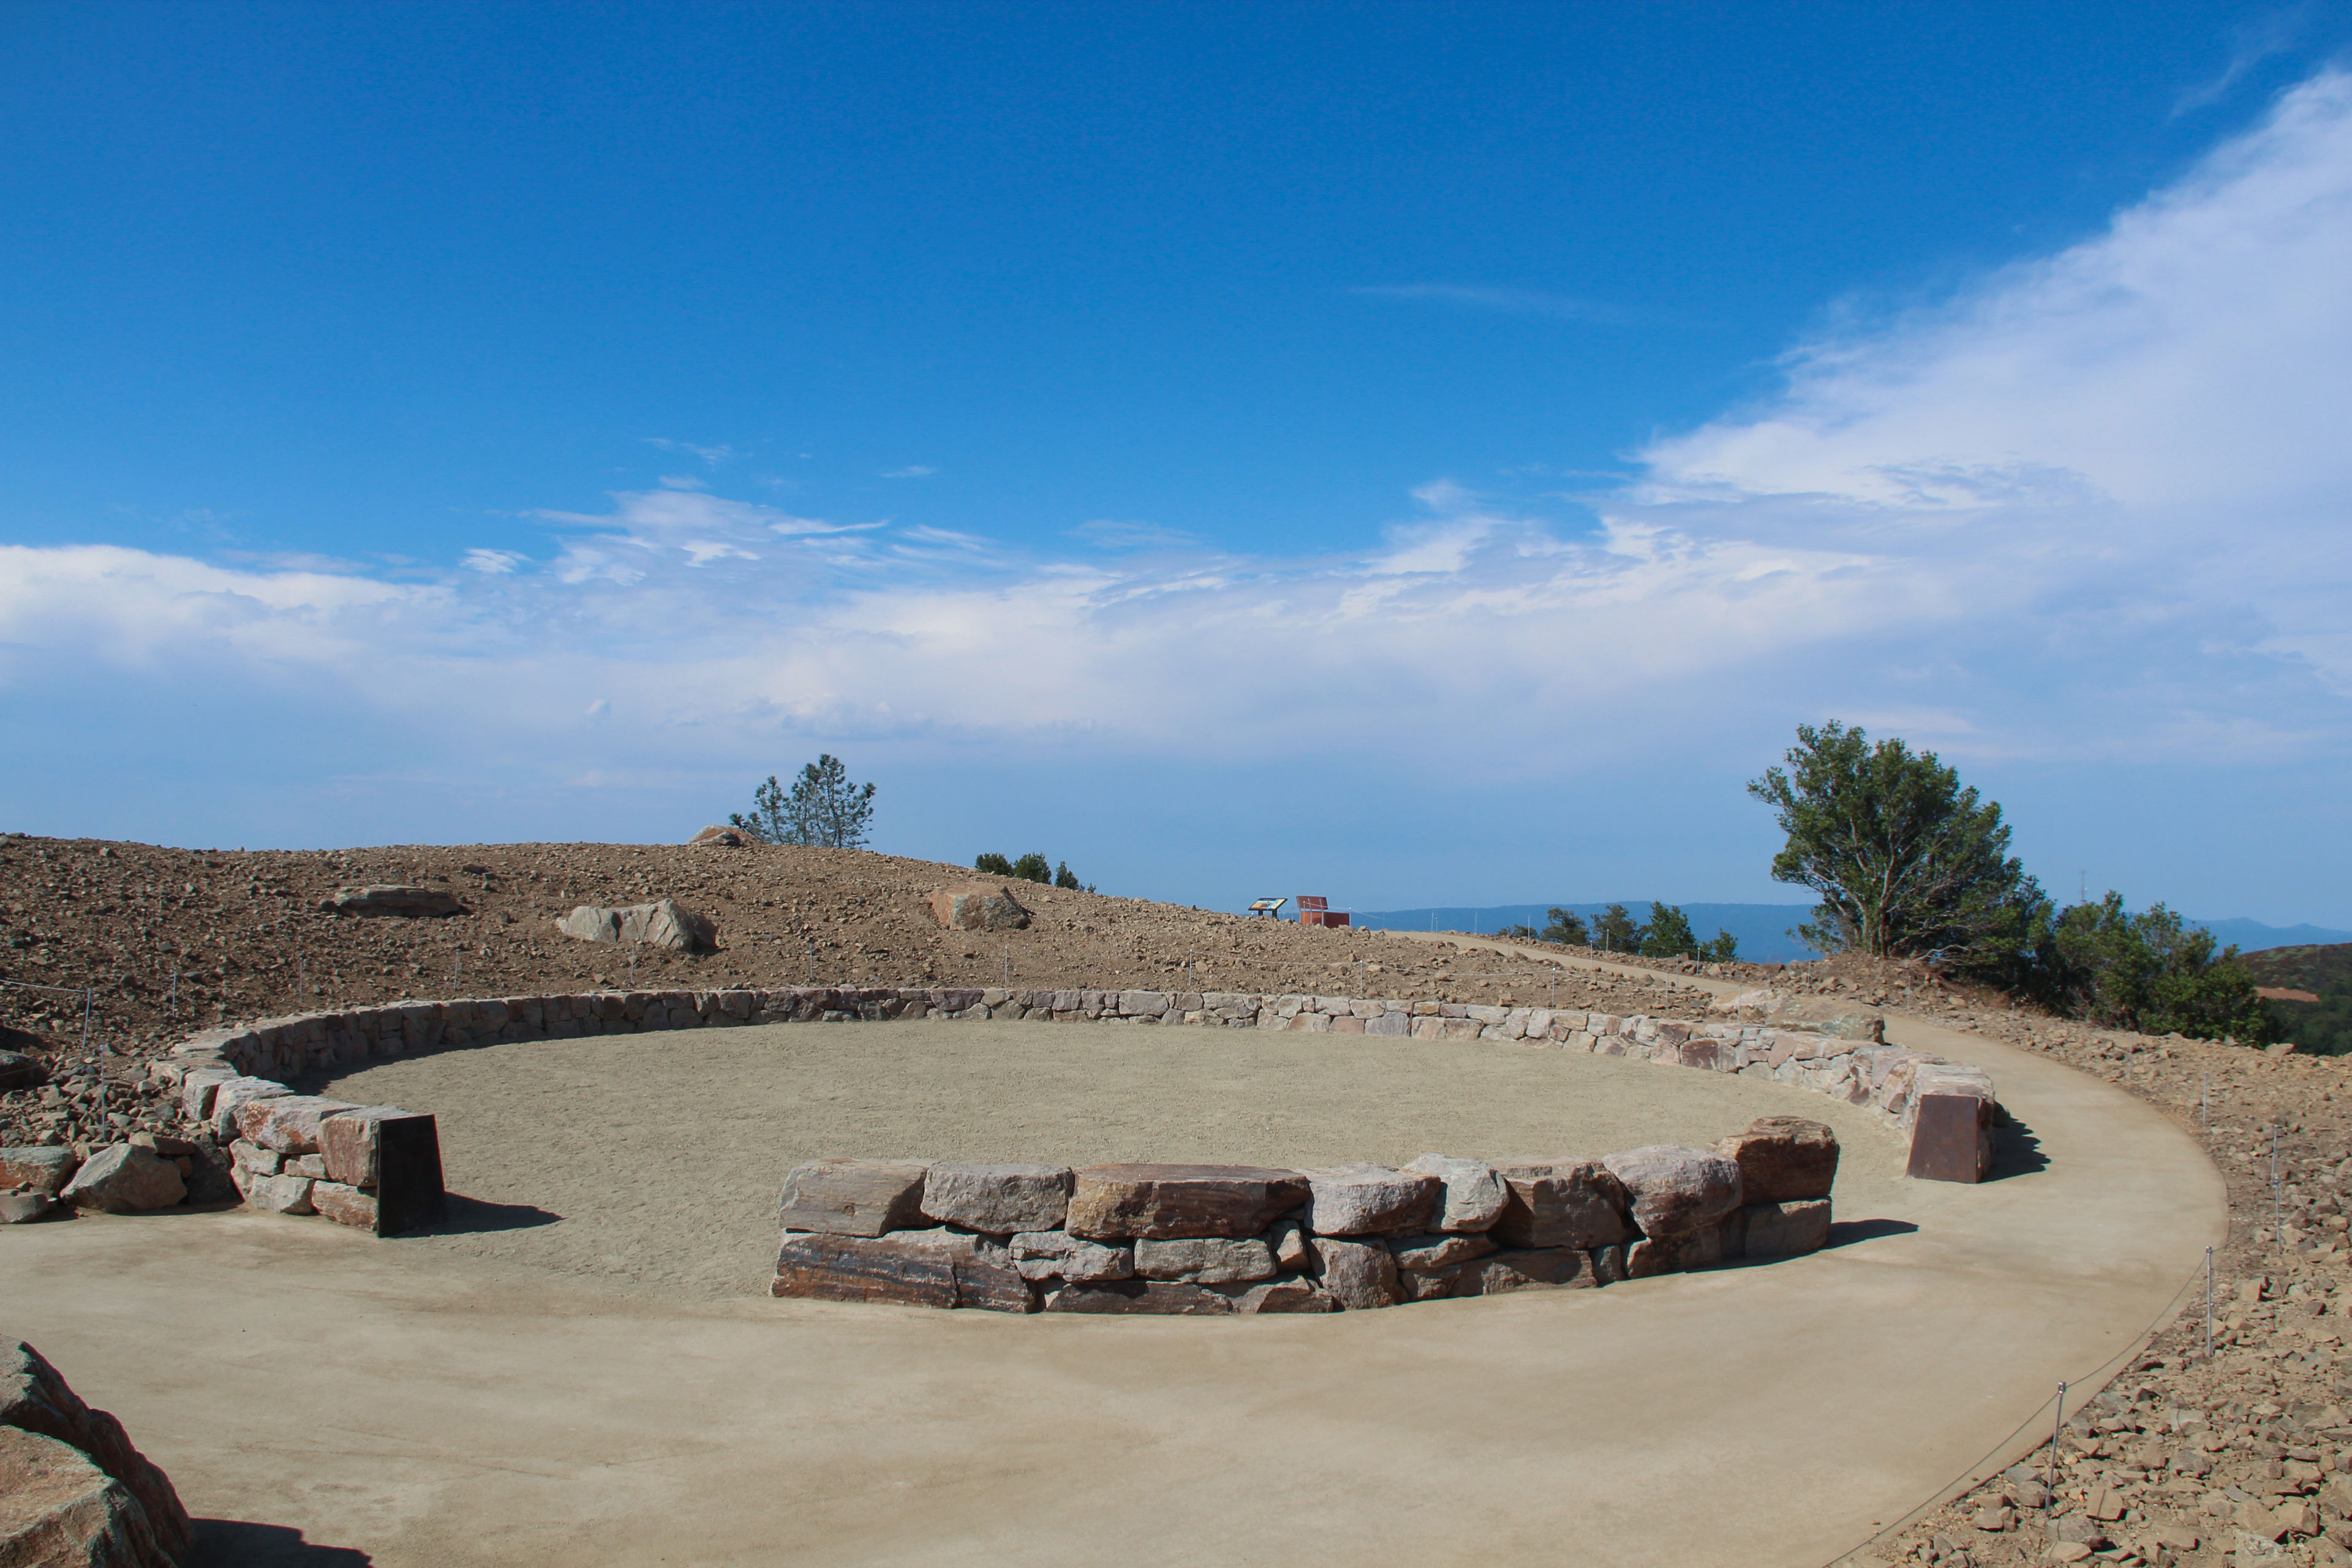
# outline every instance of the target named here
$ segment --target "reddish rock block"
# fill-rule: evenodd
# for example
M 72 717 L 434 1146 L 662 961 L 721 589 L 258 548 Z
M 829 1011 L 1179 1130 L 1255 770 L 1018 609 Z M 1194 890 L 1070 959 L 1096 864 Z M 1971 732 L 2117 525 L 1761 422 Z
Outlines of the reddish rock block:
M 1035 1310 L 1034 1298 L 999 1247 L 984 1244 L 982 1237 L 944 1230 L 920 1230 L 871 1237 L 824 1233 L 786 1232 L 780 1248 L 777 1275 L 771 1288 L 773 1296 L 843 1301 L 871 1301 L 940 1308 L 970 1307 L 1023 1312 Z
M 393 1107 L 367 1107 L 340 1112 L 320 1121 L 318 1140 L 328 1179 L 356 1187 L 374 1188 L 379 1180 L 380 1123 L 385 1120 L 410 1114 Z
M 326 1119 L 362 1109 L 351 1103 L 319 1097 L 288 1095 L 250 1100 L 235 1108 L 234 1118 L 240 1137 L 255 1145 L 284 1154 L 303 1154 L 319 1152 L 320 1129 Z
M 1497 1161 L 1494 1170 L 1507 1190 L 1507 1203 L 1490 1232 L 1498 1242 L 1535 1249 L 1565 1247 L 1586 1249 L 1620 1243 L 1631 1233 L 1626 1220 L 1627 1193 L 1618 1178 L 1600 1162 L 1589 1160 L 1518 1160 Z
M 782 1223 L 787 1229 L 871 1237 L 921 1225 L 921 1199 L 928 1165 L 912 1162 L 853 1159 L 820 1159 L 794 1167 L 785 1179 L 780 1208 Z
M 1095 1239 L 1132 1237 L 1159 1239 L 1200 1237 L 1248 1237 L 1265 1231 L 1273 1220 L 1306 1203 L 1310 1190 L 1307 1178 L 1294 1171 L 1242 1166 L 1125 1163 L 1078 1169 L 1065 1227 L 1070 1234 Z
M 1841 1151 L 1834 1131 L 1826 1125 L 1798 1117 L 1769 1117 L 1757 1120 L 1747 1131 L 1719 1140 L 1714 1149 L 1738 1165 L 1744 1202 L 1748 1205 L 1798 1202 L 1828 1197 L 1832 1188 Z
M 1067 1285 L 1046 1300 L 1045 1311 L 1151 1315 L 1224 1315 L 1236 1310 L 1234 1301 L 1217 1291 L 1192 1283 L 1134 1280 Z
M 1463 1296 L 1504 1294 L 1524 1289 L 1587 1287 L 1595 1283 L 1582 1252 L 1570 1247 L 1504 1251 L 1464 1265 L 1454 1293 Z
M 1743 1202 L 1739 1166 L 1722 1154 L 1682 1146 L 1656 1144 L 1605 1156 L 1602 1163 L 1623 1184 L 1636 1226 L 1646 1237 L 1683 1237 L 1709 1230 Z
M 1992 1100 L 1974 1096 L 1929 1092 L 1917 1098 L 1906 1174 L 1918 1179 L 1972 1184 L 1981 1182 L 1990 1174 L 1992 1160 Z
M 1806 1201 L 1745 1205 L 1736 1217 L 1742 1221 L 1742 1257 L 1761 1258 L 1797 1256 L 1819 1251 L 1826 1243 L 1832 1220 L 1832 1201 L 1826 1197 Z
M 316 1213 L 340 1224 L 374 1233 L 378 1225 L 379 1212 L 376 1195 L 348 1184 L 324 1180 L 312 1183 L 309 1201 Z
M 1389 1307 L 1400 1300 L 1399 1270 L 1388 1247 L 1377 1241 L 1357 1241 L 1317 1237 L 1309 1242 L 1321 1273 L 1323 1288 L 1346 1310 L 1358 1310 Z

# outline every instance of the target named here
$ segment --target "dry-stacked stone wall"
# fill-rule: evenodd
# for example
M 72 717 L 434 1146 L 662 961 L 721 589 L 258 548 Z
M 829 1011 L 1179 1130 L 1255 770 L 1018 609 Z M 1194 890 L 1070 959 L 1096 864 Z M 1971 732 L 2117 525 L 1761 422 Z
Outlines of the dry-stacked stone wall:
M 1908 1142 L 1910 1174 L 1938 1180 L 1979 1181 L 1990 1166 L 1994 1088 L 1982 1071 L 1874 1040 L 1730 1022 L 1691 1021 L 1548 1009 L 1348 997 L 1141 991 L 793 987 L 590 993 L 405 1003 L 296 1016 L 206 1032 L 181 1043 L 153 1070 L 179 1087 L 184 1116 L 233 1141 L 236 1182 L 248 1203 L 287 1213 L 317 1213 L 385 1234 L 435 1218 L 442 1204 L 437 1140 L 432 1117 L 295 1095 L 285 1079 L 372 1059 L 499 1042 L 745 1025 L 922 1018 L 1086 1021 L 1125 1026 L 1254 1028 L 1450 1040 L 1486 1039 L 1644 1058 L 1658 1063 L 1769 1079 L 1871 1108 Z M 1198 1239 L 1139 1235 L 1129 1241 Z M 1441 1268 L 1468 1260 L 1450 1253 Z

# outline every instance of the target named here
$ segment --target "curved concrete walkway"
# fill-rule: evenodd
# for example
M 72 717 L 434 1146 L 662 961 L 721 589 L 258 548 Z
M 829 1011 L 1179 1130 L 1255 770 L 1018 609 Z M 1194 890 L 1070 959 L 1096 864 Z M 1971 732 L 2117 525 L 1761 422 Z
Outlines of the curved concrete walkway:
M 1838 1246 L 1811 1258 L 1612 1287 L 1311 1319 L 1031 1319 L 756 1300 L 687 1308 L 454 1258 L 431 1259 L 344 1231 L 241 1213 L 89 1220 L 0 1232 L 0 1330 L 32 1340 L 171 1473 L 195 1515 L 287 1526 L 386 1564 L 1252 1564 L 1326 1559 L 1361 1563 L 1822 1564 L 1961 1478 L 2051 1394 L 2128 1347 L 2223 1233 L 2223 1186 L 2190 1139 L 2113 1087 L 2006 1047 L 1896 1018 L 1895 1038 L 1987 1067 L 2021 1126 L 2006 1178 L 1977 1188 L 1907 1183 L 1901 1214 L 1845 1215 Z

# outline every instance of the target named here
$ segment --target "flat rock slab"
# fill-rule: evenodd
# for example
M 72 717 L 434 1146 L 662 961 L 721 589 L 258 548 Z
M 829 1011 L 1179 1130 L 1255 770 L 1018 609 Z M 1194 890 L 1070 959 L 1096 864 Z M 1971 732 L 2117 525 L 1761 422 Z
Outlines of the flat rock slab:
M 1631 1201 L 1632 1216 L 1643 1236 L 1653 1239 L 1693 1234 L 1711 1228 L 1741 1205 L 1743 1196 L 1738 1165 L 1721 1154 L 1680 1145 L 1653 1145 L 1604 1156 L 1602 1163 L 1622 1184 Z
M 1074 1235 L 1095 1238 L 1248 1237 L 1263 1233 L 1273 1220 L 1306 1204 L 1309 1190 L 1307 1179 L 1295 1171 L 1244 1166 L 1125 1163 L 1077 1169 L 1066 1228 Z
M 1462 1267 L 1454 1294 L 1462 1296 L 1506 1294 L 1525 1289 L 1590 1286 L 1597 1282 L 1584 1253 L 1570 1247 L 1505 1250 L 1471 1262 Z
M 1139 1239 L 1134 1244 L 1133 1272 L 1143 1279 L 1156 1280 L 1184 1280 L 1205 1285 L 1247 1283 L 1272 1279 L 1280 1272 L 1272 1248 L 1264 1238 L 1195 1237 L 1169 1239 Z
M 923 1180 L 919 1211 L 929 1219 L 997 1235 L 1058 1230 L 1064 1225 L 1074 1180 L 1071 1169 L 1041 1165 L 939 1163 L 928 1166 Z
M 1150 1315 L 1222 1315 L 1235 1311 L 1234 1302 L 1225 1296 L 1199 1285 L 1181 1282 L 1129 1280 L 1088 1284 L 1071 1284 L 1054 1293 L 1045 1303 L 1045 1311 Z
M 1063 1230 L 1016 1234 L 1009 1238 L 1008 1253 L 1017 1272 L 1031 1281 L 1059 1279 L 1071 1283 L 1129 1279 L 1136 1272 L 1133 1246 L 1103 1244 L 1071 1236 Z
M 1385 1240 L 1400 1269 L 1409 1272 L 1430 1272 L 1451 1268 L 1495 1252 L 1498 1244 L 1487 1235 L 1432 1235 L 1391 1237 Z
M 377 1198 L 373 1193 L 364 1192 L 354 1186 L 331 1181 L 320 1180 L 312 1184 L 309 1195 L 314 1212 L 337 1223 L 374 1233 L 379 1229 L 379 1211 Z
M 1401 1172 L 1368 1163 L 1304 1170 L 1310 1190 L 1304 1225 L 1317 1235 L 1348 1237 L 1426 1230 L 1444 1194 L 1444 1183 L 1434 1175 Z
M 806 1162 L 789 1172 L 782 1191 L 779 1213 L 784 1228 L 870 1237 L 919 1226 L 928 1164 L 915 1162 L 835 1158 Z
M 1567 1247 L 1587 1249 L 1618 1244 L 1630 1235 L 1626 1214 L 1629 1200 L 1621 1181 L 1599 1161 L 1577 1159 L 1513 1159 L 1496 1163 L 1495 1172 L 1507 1192 L 1505 1207 L 1490 1231 L 1498 1241 L 1526 1249 Z
M 381 884 L 341 887 L 320 903 L 331 913 L 361 916 L 385 916 L 409 918 L 446 916 L 467 912 L 462 901 L 445 889 L 419 886 Z
M 1825 1124 L 1794 1116 L 1758 1118 L 1746 1131 L 1717 1142 L 1715 1150 L 1738 1165 L 1745 1204 L 1771 1204 L 1827 1198 L 1832 1190 L 1840 1152 L 1836 1133 Z
M 321 1124 L 328 1119 L 363 1109 L 352 1103 L 322 1097 L 287 1095 L 249 1100 L 234 1108 L 234 1119 L 239 1136 L 256 1146 L 290 1156 L 319 1152 Z
M 1338 1300 L 1309 1279 L 1285 1278 L 1225 1292 L 1235 1313 L 1269 1313 L 1330 1312 L 1339 1310 Z
M 919 1230 L 870 1237 L 824 1233 L 786 1233 L 782 1238 L 772 1295 L 827 1300 L 892 1303 L 944 1309 L 970 1307 L 1022 1312 L 1035 1310 L 1034 1297 L 1001 1247 L 986 1246 L 981 1237 L 943 1230 Z

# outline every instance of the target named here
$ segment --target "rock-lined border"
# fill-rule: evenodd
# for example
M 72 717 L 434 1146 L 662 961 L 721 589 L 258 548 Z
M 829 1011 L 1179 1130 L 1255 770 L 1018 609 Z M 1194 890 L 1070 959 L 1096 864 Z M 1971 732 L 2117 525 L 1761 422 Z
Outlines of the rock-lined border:
M 233 1142 L 231 1178 L 248 1204 L 286 1214 L 317 1213 L 384 1236 L 428 1223 L 444 1213 L 436 1128 L 432 1118 L 296 1096 L 283 1078 L 386 1058 L 499 1042 L 741 1025 L 924 1018 L 1088 1021 L 1141 1026 L 1240 1027 L 1451 1040 L 1479 1038 L 1576 1049 L 1774 1080 L 1868 1107 L 1907 1140 L 1909 1175 L 1973 1183 L 1989 1171 L 1996 1102 L 1991 1079 L 1980 1070 L 1879 1042 L 1754 1025 L 1522 1007 L 1343 997 L 1127 990 L 791 987 L 579 993 L 394 1004 L 299 1015 L 206 1031 L 178 1044 L 149 1070 L 180 1090 L 184 1117 Z M 327 1132 L 336 1120 L 366 1148 L 339 1158 Z

